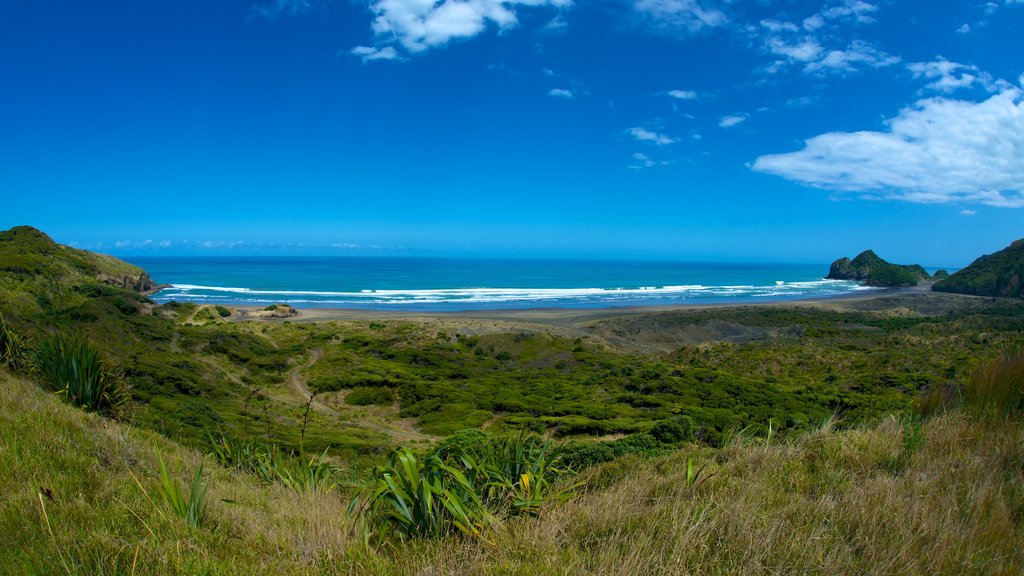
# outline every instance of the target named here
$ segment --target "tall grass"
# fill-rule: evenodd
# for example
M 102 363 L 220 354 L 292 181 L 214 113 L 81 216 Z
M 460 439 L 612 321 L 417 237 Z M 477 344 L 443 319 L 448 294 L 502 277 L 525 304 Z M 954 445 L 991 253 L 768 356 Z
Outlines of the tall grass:
M 0 367 L 4 367 L 13 372 L 19 372 L 26 368 L 28 362 L 27 347 L 25 342 L 18 333 L 13 330 L 7 323 L 1 314 L 0 317 Z
M 996 359 L 977 368 L 965 384 L 962 393 L 964 406 L 980 415 L 999 418 L 1019 418 L 1024 415 L 1024 347 L 1019 345 L 1001 353 Z
M 205 520 L 207 507 L 206 494 L 206 486 L 202 481 L 203 466 L 202 462 L 197 469 L 190 485 L 188 495 L 183 491 L 177 481 L 171 479 L 161 454 L 158 455 L 160 470 L 160 487 L 163 500 L 172 513 L 183 519 L 190 528 L 200 528 Z
M 267 445 L 255 440 L 241 440 L 222 433 L 217 436 L 209 435 L 211 450 L 209 455 L 221 465 L 253 475 L 266 483 L 279 482 L 298 492 L 327 492 L 337 487 L 341 471 L 327 460 L 327 450 L 307 457 L 303 455 L 296 457 L 286 454 L 276 447 Z
M 62 396 L 73 405 L 108 416 L 119 417 L 129 397 L 129 389 L 119 373 L 111 367 L 94 346 L 82 337 L 60 334 L 40 342 L 33 356 L 33 365 L 45 388 Z

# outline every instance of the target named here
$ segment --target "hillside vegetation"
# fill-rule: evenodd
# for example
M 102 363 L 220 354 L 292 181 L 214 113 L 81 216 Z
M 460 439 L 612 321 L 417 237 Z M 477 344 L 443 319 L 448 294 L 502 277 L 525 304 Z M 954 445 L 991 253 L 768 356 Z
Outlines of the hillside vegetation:
M 204 455 L 146 431 L 81 412 L 38 390 L 34 384 L 0 370 L 0 522 L 6 541 L 0 552 L 0 572 L 14 574 L 650 574 L 768 574 L 787 573 L 1010 574 L 1024 569 L 1024 481 L 1024 429 L 1017 420 L 987 419 L 956 410 L 923 422 L 896 417 L 838 432 L 827 424 L 782 442 L 738 436 L 718 450 L 691 446 L 651 460 L 629 457 L 593 468 L 570 482 L 577 486 L 573 500 L 491 527 L 480 540 L 460 536 L 377 545 L 364 543 L 362 528 L 345 510 L 351 493 L 344 491 L 300 493 L 207 463 L 202 477 L 209 504 L 203 526 L 191 529 L 160 500 L 159 459 L 163 458 L 175 481 L 187 486 Z M 705 467 L 695 481 L 693 469 Z
M 1024 298 L 1024 238 L 1014 242 L 1008 247 L 998 252 L 980 257 L 967 267 L 938 282 L 932 287 L 934 291 L 987 296 Z

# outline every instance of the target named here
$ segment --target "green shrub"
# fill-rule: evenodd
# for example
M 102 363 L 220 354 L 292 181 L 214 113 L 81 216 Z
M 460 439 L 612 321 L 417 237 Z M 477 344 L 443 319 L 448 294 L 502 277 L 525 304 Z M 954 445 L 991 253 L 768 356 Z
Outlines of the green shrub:
M 682 420 L 661 420 L 655 424 L 650 433 L 657 441 L 663 444 L 676 444 L 693 439 L 692 429 L 688 420 Z
M 491 443 L 491 449 L 481 457 L 475 458 L 465 453 L 461 457 L 467 476 L 473 480 L 482 501 L 493 512 L 507 515 L 534 514 L 548 501 L 568 499 L 568 492 L 554 492 L 554 484 L 566 471 L 561 466 L 561 455 L 550 443 L 535 435 L 523 433 L 513 437 L 494 438 Z
M 368 495 L 363 501 L 362 515 L 367 516 L 382 538 L 394 534 L 402 539 L 439 537 L 458 532 L 470 536 L 479 536 L 492 518 L 482 504 L 475 488 L 464 474 L 435 455 L 420 459 L 408 449 L 398 449 L 390 455 L 388 465 L 375 469 L 375 478 Z
M 565 466 L 573 470 L 577 471 L 616 459 L 616 452 L 605 442 L 570 442 L 562 447 L 561 451 L 562 461 Z
M 216 305 L 215 310 L 220 317 L 227 317 L 231 316 L 232 312 L 231 310 L 225 307 L 220 305 Z
M 461 455 L 467 455 L 477 458 L 484 457 L 492 452 L 492 435 L 475 428 L 470 428 L 457 431 L 434 445 L 427 453 L 427 455 L 437 455 L 447 462 L 456 461 Z
M 59 334 L 41 342 L 34 353 L 33 366 L 40 376 L 42 384 L 49 390 L 59 394 L 76 406 L 105 415 L 118 417 L 129 398 L 129 390 L 120 373 L 112 369 L 96 348 L 82 337 Z
M 963 388 L 963 403 L 969 409 L 981 415 L 1003 418 L 1018 418 L 1024 415 L 1024 348 L 1018 346 L 1002 353 L 999 357 L 975 370 Z
M 355 387 L 345 397 L 345 402 L 350 405 L 360 406 L 373 405 L 389 405 L 393 403 L 395 398 L 391 389 L 384 387 Z

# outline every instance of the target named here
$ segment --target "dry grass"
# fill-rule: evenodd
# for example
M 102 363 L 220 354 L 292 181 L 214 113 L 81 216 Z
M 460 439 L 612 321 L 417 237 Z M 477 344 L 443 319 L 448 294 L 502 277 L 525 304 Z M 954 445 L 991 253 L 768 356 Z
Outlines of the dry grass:
M 588 471 L 579 498 L 545 509 L 538 518 L 515 518 L 495 528 L 488 544 L 461 538 L 403 543 L 375 550 L 365 549 L 346 510 L 343 494 L 299 494 L 280 486 L 257 485 L 251 478 L 208 464 L 209 525 L 192 531 L 156 512 L 131 477 L 133 472 L 150 493 L 157 487 L 157 449 L 182 481 L 202 457 L 157 436 L 77 411 L 36 390 L 33 385 L 0 372 L 0 531 L 7 541 L 0 549 L 0 573 L 155 574 L 190 573 L 235 574 L 767 574 L 1020 574 L 1024 568 L 1024 427 L 1019 422 L 977 418 L 965 411 L 953 411 L 924 422 L 918 442 L 909 419 L 889 418 L 873 426 L 838 432 L 826 428 L 797 439 L 771 445 L 740 439 L 720 450 L 699 448 L 651 460 L 625 458 Z M 686 484 L 688 456 L 715 474 L 693 488 Z M 53 500 L 44 499 L 53 537 L 47 531 L 37 494 L 41 486 L 52 491 Z

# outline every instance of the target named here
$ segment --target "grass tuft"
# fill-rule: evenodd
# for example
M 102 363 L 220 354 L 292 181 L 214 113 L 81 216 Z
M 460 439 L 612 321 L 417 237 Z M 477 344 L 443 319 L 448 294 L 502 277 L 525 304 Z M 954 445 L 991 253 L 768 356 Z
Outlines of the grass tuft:
M 184 493 L 177 481 L 171 479 L 161 453 L 158 453 L 160 472 L 160 488 L 164 501 L 169 509 L 177 516 L 183 519 L 189 528 L 199 528 L 203 525 L 206 515 L 207 504 L 206 497 L 206 485 L 202 482 L 203 464 L 199 465 L 191 482 L 188 495 Z

